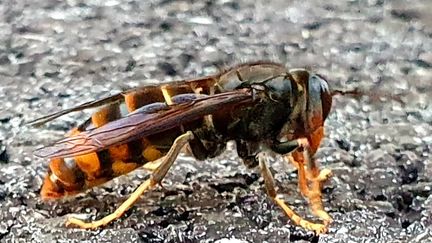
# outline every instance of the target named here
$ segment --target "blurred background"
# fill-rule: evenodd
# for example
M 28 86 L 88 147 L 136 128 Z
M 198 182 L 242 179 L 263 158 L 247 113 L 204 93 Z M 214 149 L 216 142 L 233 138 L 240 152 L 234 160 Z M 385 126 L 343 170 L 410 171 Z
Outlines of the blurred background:
M 431 158 L 432 138 L 432 14 L 432 2 L 428 0 L 396 1 L 375 0 L 361 1 L 313 1 L 259 0 L 176 1 L 168 0 L 142 1 L 130 0 L 56 1 L 52 0 L 20 1 L 0 1 L 0 242 L 130 241 L 151 242 L 340 242 L 368 240 L 372 242 L 432 242 L 432 236 L 432 162 Z M 99 218 L 113 211 L 146 177 L 146 172 L 138 171 L 71 199 L 57 202 L 42 202 L 38 195 L 48 162 L 32 156 L 33 149 L 61 138 L 66 131 L 87 117 L 88 113 L 73 114 L 59 119 L 41 128 L 33 128 L 23 125 L 26 121 L 125 89 L 147 83 L 189 78 L 215 73 L 219 68 L 244 61 L 269 60 L 283 63 L 289 68 L 306 67 L 328 78 L 332 87 L 347 90 L 358 88 L 375 97 L 335 97 L 332 113 L 326 123 L 327 135 L 317 156 L 322 165 L 334 171 L 334 176 L 324 189 L 324 204 L 335 220 L 327 235 L 317 236 L 291 224 L 279 209 L 266 197 L 258 172 L 244 168 L 234 152 L 228 151 L 220 157 L 204 163 L 185 158 L 180 158 L 164 182 L 165 190 L 159 188 L 143 197 L 124 217 L 103 229 L 91 231 L 64 228 L 63 222 L 69 214 L 76 213 Z M 296 171 L 276 157 L 272 166 L 279 187 L 288 202 L 302 215 L 312 219 L 306 203 L 297 191 Z M 374 95 L 374 93 L 397 96 L 402 102 Z

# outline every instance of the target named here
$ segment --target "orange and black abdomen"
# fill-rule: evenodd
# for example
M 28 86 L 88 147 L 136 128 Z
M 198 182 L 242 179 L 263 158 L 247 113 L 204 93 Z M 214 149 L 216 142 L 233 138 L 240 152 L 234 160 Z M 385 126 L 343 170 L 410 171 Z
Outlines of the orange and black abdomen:
M 150 161 L 157 160 L 165 154 L 176 137 L 181 134 L 180 127 L 152 137 L 139 139 L 123 144 L 112 146 L 100 151 L 78 156 L 71 158 L 55 158 L 50 161 L 48 174 L 45 178 L 41 193 L 42 198 L 46 199 L 53 198 L 58 198 L 69 195 L 75 194 L 84 190 L 104 183 L 116 177 L 127 173 L 137 168 Z M 164 101 L 164 97 L 160 88 L 155 87 L 141 92 L 132 92 L 125 95 L 123 104 L 119 102 L 106 105 L 93 114 L 91 118 L 91 123 L 81 126 L 72 130 L 69 134 L 69 136 L 79 133 L 83 130 L 102 126 L 112 121 L 116 120 L 141 107 L 146 105 Z M 190 90 L 183 88 L 180 90 L 171 89 L 171 94 L 177 94 L 181 92 L 187 92 Z

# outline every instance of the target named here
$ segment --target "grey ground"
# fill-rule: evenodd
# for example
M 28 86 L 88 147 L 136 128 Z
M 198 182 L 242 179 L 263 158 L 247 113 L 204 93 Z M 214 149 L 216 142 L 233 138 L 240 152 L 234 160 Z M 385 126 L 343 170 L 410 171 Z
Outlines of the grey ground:
M 97 242 L 228 242 L 288 242 L 432 242 L 432 161 L 431 157 L 432 139 L 432 16 L 432 2 L 427 0 L 405 1 L 370 0 L 366 1 L 263 1 L 229 0 L 209 1 L 122 1 L 118 0 L 66 1 L 42 0 L 38 1 L 0 1 L 0 242 L 70 242 L 88 241 Z M 152 80 L 163 81 L 213 73 L 220 66 L 259 59 L 279 61 L 290 67 L 307 67 L 328 77 L 333 87 L 344 89 L 359 88 L 369 93 L 398 95 L 405 103 L 374 97 L 336 97 L 331 115 L 326 123 L 327 135 L 317 156 L 323 166 L 331 168 L 335 175 L 323 190 L 326 207 L 335 220 L 327 234 L 317 237 L 291 224 L 279 209 L 266 196 L 262 187 L 263 181 L 255 171 L 246 170 L 231 150 L 215 160 L 199 162 L 186 158 L 179 159 L 161 188 L 147 194 L 121 219 L 101 230 L 92 231 L 64 228 L 64 219 L 71 214 L 99 218 L 113 211 L 148 174 L 141 171 L 119 178 L 104 186 L 68 200 L 45 203 L 37 197 L 48 162 L 31 155 L 35 148 L 61 138 L 66 130 L 89 114 L 67 116 L 39 129 L 24 126 L 25 121 Z M 273 167 L 280 190 L 301 215 L 310 215 L 306 203 L 297 192 L 295 170 L 276 157 Z

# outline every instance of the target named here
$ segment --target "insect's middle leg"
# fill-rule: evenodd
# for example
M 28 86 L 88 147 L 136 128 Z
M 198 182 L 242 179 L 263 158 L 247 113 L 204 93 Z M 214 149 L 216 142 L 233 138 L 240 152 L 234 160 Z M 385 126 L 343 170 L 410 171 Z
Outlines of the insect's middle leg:
M 91 222 L 85 222 L 79 219 L 73 218 L 69 218 L 66 225 L 75 225 L 81 228 L 88 229 L 94 229 L 103 226 L 120 217 L 136 202 L 143 193 L 153 188 L 161 182 L 176 159 L 184 145 L 188 143 L 194 137 L 192 132 L 186 132 L 186 133 L 178 137 L 174 142 L 172 146 L 166 155 L 160 159 L 161 163 L 159 167 L 152 173 L 151 177 L 139 186 L 130 196 L 125 202 L 112 213 L 99 220 Z
M 296 224 L 308 230 L 312 230 L 317 234 L 325 233 L 327 230 L 327 225 L 320 224 L 311 222 L 302 218 L 297 214 L 286 204 L 284 200 L 278 198 L 277 192 L 275 188 L 275 183 L 272 175 L 267 165 L 267 156 L 263 151 L 256 156 L 258 156 L 259 164 L 261 171 L 262 176 L 263 176 L 267 193 L 273 200 L 276 203 L 281 207 L 289 218 Z

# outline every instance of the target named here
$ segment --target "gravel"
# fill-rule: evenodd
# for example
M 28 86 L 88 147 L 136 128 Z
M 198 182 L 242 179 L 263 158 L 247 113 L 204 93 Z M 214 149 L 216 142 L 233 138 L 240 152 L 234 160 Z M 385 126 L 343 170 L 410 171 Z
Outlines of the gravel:
M 0 122 L 0 242 L 287 242 L 432 242 L 432 125 L 432 28 L 431 1 L 425 0 L 401 1 L 323 1 L 247 0 L 187 1 L 156 0 L 152 1 L 122 0 L 18 1 L 0 1 Z M 87 117 L 88 113 L 65 116 L 41 128 L 25 127 L 25 122 L 49 113 L 148 82 L 158 82 L 200 76 L 216 72 L 219 67 L 251 60 L 271 60 L 283 63 L 288 67 L 307 67 L 327 77 L 333 87 L 348 90 L 358 88 L 371 95 L 357 98 L 346 96 L 335 97 L 332 113 L 326 123 L 326 137 L 316 157 L 322 165 L 333 170 L 334 176 L 324 188 L 324 203 L 334 220 L 328 234 L 317 236 L 291 224 L 279 209 L 266 196 L 258 171 L 245 169 L 232 150 L 213 160 L 200 162 L 184 157 L 180 158 L 164 182 L 164 186 L 146 194 L 125 216 L 106 227 L 95 231 L 66 228 L 63 221 L 72 214 L 95 219 L 112 212 L 149 174 L 140 170 L 73 198 L 52 202 L 42 202 L 38 195 L 48 162 L 31 155 L 35 148 L 61 138 L 66 130 Z M 280 158 L 275 158 L 272 166 L 280 191 L 301 215 L 310 216 L 307 205 L 297 191 L 295 169 L 282 162 Z M 388 97 L 399 97 L 402 102 Z

